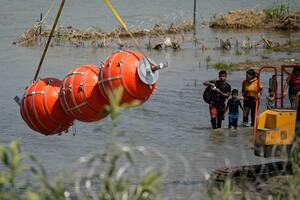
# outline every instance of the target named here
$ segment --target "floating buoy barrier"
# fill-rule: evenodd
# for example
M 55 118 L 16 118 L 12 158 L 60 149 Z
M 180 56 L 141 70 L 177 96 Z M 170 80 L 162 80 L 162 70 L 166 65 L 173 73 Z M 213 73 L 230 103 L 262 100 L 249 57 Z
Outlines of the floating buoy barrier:
M 50 135 L 57 134 L 61 133 L 65 131 L 71 126 L 74 119 L 73 117 L 67 115 L 62 108 L 59 99 L 60 88 L 62 82 L 55 78 L 45 78 L 33 82 L 32 84 L 27 87 L 23 95 L 21 102 L 21 115 L 23 119 L 30 128 L 45 135 Z
M 104 118 L 109 114 L 104 111 L 105 106 L 109 104 L 109 93 L 120 87 L 123 87 L 123 95 L 120 104 L 130 103 L 136 100 L 143 104 L 149 98 L 155 89 L 158 78 L 158 70 L 168 66 L 161 63 L 157 65 L 149 58 L 140 53 L 129 50 L 122 50 L 114 53 L 107 58 L 100 67 L 90 64 L 79 66 L 70 71 L 65 78 L 61 81 L 55 78 L 47 78 L 34 81 L 25 91 L 21 101 L 16 95 L 15 100 L 21 107 L 21 114 L 23 119 L 30 128 L 45 135 L 49 135 L 58 134 L 67 130 L 73 123 L 74 119 L 85 122 L 91 122 L 100 120 Z
M 145 102 L 150 96 L 156 88 L 156 83 L 158 79 L 158 71 L 151 68 L 152 65 L 155 66 L 157 65 L 150 59 L 145 57 L 143 54 L 129 50 L 123 50 L 112 54 L 104 61 L 99 74 L 99 88 L 103 96 L 108 100 L 108 93 L 112 91 L 116 88 L 121 87 L 124 89 L 122 98 L 121 103 L 129 103 L 137 99 L 141 103 Z
M 20 105 L 22 118 L 30 128 L 45 135 L 50 135 L 60 133 L 67 130 L 71 126 L 74 119 L 86 122 L 90 122 L 100 120 L 108 115 L 104 111 L 105 105 L 109 104 L 109 95 L 116 89 L 122 87 L 123 89 L 121 104 L 130 103 L 137 100 L 141 103 L 145 102 L 151 95 L 155 89 L 158 78 L 158 70 L 168 66 L 161 63 L 157 66 L 151 59 L 140 53 L 129 50 L 120 51 L 113 54 L 106 59 L 100 68 L 95 65 L 85 65 L 77 67 L 69 72 L 67 76 L 61 81 L 54 78 L 48 78 L 37 80 L 40 70 L 52 38 L 54 34 L 55 28 L 64 6 L 65 0 L 62 0 L 53 24 L 46 44 L 42 55 L 36 70 L 32 84 L 25 90 L 22 100 L 17 96 L 13 99 Z M 127 27 L 125 23 L 109 1 L 107 0 L 106 3 L 127 33 L 129 34 L 138 49 L 140 49 L 137 41 Z
M 70 71 L 63 81 L 61 90 L 60 101 L 64 111 L 76 119 L 85 122 L 91 122 L 100 120 L 108 115 L 104 112 L 104 106 L 108 104 L 108 102 L 101 93 L 97 85 L 99 81 L 98 76 L 100 70 L 98 66 L 94 65 L 82 65 Z

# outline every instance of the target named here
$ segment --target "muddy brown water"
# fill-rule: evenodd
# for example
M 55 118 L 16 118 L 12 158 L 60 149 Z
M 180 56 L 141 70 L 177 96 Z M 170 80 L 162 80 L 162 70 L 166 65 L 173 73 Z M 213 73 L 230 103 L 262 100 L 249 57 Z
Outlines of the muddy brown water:
M 229 165 L 242 165 L 270 161 L 270 159 L 258 158 L 253 155 L 251 129 L 240 128 L 237 132 L 226 130 L 227 118 L 223 124 L 224 129 L 214 132 L 210 129 L 208 107 L 201 98 L 204 88 L 201 83 L 205 80 L 217 78 L 217 71 L 211 65 L 217 62 L 236 62 L 248 60 L 261 60 L 263 55 L 271 59 L 284 58 L 299 58 L 299 53 L 288 54 L 284 53 L 271 53 L 260 48 L 256 50 L 242 50 L 242 55 L 237 57 L 234 50 L 225 52 L 220 50 L 201 51 L 200 46 L 195 46 L 191 43 L 184 43 L 181 51 L 166 50 L 162 51 L 145 51 L 147 55 L 159 62 L 169 62 L 169 67 L 161 72 L 157 89 L 150 99 L 140 107 L 123 111 L 118 128 L 123 135 L 119 138 L 122 142 L 141 145 L 158 150 L 168 158 L 170 166 L 161 192 L 172 199 L 186 198 L 193 199 L 202 194 L 205 181 L 205 176 L 215 169 Z M 32 0 L 22 2 L 15 0 L 2 0 L 0 8 L 0 65 L 1 69 L 0 102 L 0 142 L 5 145 L 16 138 L 21 138 L 23 151 L 30 152 L 36 155 L 44 164 L 51 175 L 55 175 L 59 171 L 73 167 L 78 158 L 92 151 L 105 149 L 110 141 L 111 120 L 107 118 L 99 122 L 91 123 L 76 123 L 76 135 L 68 134 L 60 136 L 46 137 L 32 131 L 26 126 L 21 117 L 18 106 L 12 100 L 15 95 L 20 95 L 33 77 L 35 69 L 41 55 L 43 48 L 39 46 L 25 48 L 13 46 L 12 42 L 31 25 L 35 22 L 41 11 L 45 13 L 52 2 Z M 142 1 L 130 0 L 125 2 L 113 1 L 122 16 L 129 26 L 149 27 L 162 20 L 171 21 L 177 18 L 192 17 L 192 2 L 176 0 L 170 1 Z M 45 77 L 53 76 L 62 80 L 69 70 L 79 65 L 89 63 L 99 63 L 117 49 L 70 48 L 66 47 L 51 47 L 48 52 L 40 76 Z M 74 0 L 67 2 L 60 22 L 65 25 L 71 25 L 85 29 L 91 26 L 101 27 L 105 30 L 112 30 L 118 26 L 115 20 L 102 1 L 95 2 Z M 270 40 L 285 41 L 290 38 L 299 39 L 300 33 L 262 31 L 256 32 L 242 31 L 232 32 L 216 31 L 206 28 L 197 28 L 197 36 L 203 40 L 207 46 L 215 48 L 218 44 L 216 37 L 227 38 L 232 36 L 244 41 L 247 36 L 252 40 L 259 40 L 261 35 L 266 35 Z M 273 1 L 237 0 L 220 1 L 198 1 L 198 18 L 203 17 L 207 20 L 216 13 L 223 12 L 235 8 L 261 8 L 271 5 Z M 245 76 L 245 72 L 231 72 L 228 76 L 228 81 L 234 88 L 241 89 L 241 83 Z M 300 2 L 295 0 L 289 0 L 294 9 L 300 8 Z M 207 65 L 204 60 L 209 55 L 213 60 Z M 262 77 L 265 84 L 270 74 L 266 74 Z M 262 109 L 264 105 L 264 98 L 262 98 Z M 49 17 L 53 17 L 53 10 Z

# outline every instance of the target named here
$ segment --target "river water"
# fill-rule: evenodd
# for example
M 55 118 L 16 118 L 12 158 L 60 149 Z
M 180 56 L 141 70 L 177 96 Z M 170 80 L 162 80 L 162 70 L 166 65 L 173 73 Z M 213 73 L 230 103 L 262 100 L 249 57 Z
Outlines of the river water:
M 228 165 L 237 165 L 270 161 L 270 159 L 258 158 L 253 155 L 251 129 L 240 128 L 237 132 L 226 130 L 215 132 L 210 130 L 208 106 L 202 99 L 204 88 L 201 83 L 205 80 L 217 78 L 218 71 L 212 67 L 212 63 L 221 62 L 236 62 L 248 60 L 260 60 L 263 55 L 272 58 L 299 58 L 299 54 L 271 53 L 260 49 L 256 51 L 245 52 L 236 57 L 234 52 L 225 52 L 217 50 L 202 51 L 199 46 L 195 47 L 191 44 L 184 44 L 181 51 L 166 50 L 162 51 L 144 51 L 157 62 L 169 62 L 169 67 L 161 72 L 157 89 L 148 102 L 136 108 L 122 111 L 118 128 L 122 134 L 120 138 L 123 142 L 136 144 L 156 149 L 169 158 L 170 165 L 164 187 L 166 195 L 172 199 L 195 198 L 201 193 L 205 182 L 205 175 L 214 169 Z M 29 84 L 32 79 L 43 49 L 39 46 L 29 47 L 18 47 L 11 44 L 28 28 L 37 21 L 40 12 L 45 13 L 53 1 L 45 0 L 29 0 L 25 1 L 11 0 L 1 0 L 0 13 L 0 65 L 1 69 L 0 102 L 1 111 L 0 120 L 0 142 L 5 145 L 16 138 L 20 138 L 23 150 L 34 154 L 44 163 L 50 175 L 55 175 L 58 171 L 66 170 L 74 165 L 78 158 L 90 152 L 103 149 L 108 145 L 111 139 L 111 119 L 107 118 L 99 122 L 91 123 L 76 123 L 76 135 L 66 134 L 59 136 L 46 137 L 30 130 L 23 121 L 19 112 L 19 107 L 12 100 L 15 95 L 21 96 L 25 87 Z M 164 21 L 168 22 L 178 18 L 192 18 L 193 1 L 172 0 L 168 1 L 156 0 L 129 0 L 127 1 L 112 1 L 130 27 L 150 27 L 159 22 Z M 70 69 L 82 64 L 91 63 L 99 64 L 103 60 L 111 53 L 117 50 L 112 48 L 103 49 L 62 47 L 50 47 L 40 74 L 41 77 L 54 77 L 62 79 Z M 70 25 L 83 29 L 93 26 L 109 31 L 118 27 L 118 23 L 102 1 L 74 0 L 67 2 L 60 20 L 61 25 Z M 238 0 L 218 0 L 204 1 L 197 1 L 197 19 L 203 18 L 208 21 L 215 13 L 224 13 L 232 9 L 248 8 L 261 9 L 280 1 Z M 261 35 L 265 35 L 272 40 L 279 41 L 300 38 L 300 33 L 260 31 L 256 32 L 223 32 L 211 30 L 207 27 L 201 28 L 197 28 L 197 36 L 205 41 L 209 47 L 213 47 L 217 45 L 216 37 L 227 38 L 232 36 L 244 40 L 248 37 L 252 40 L 258 40 Z M 241 84 L 246 72 L 230 72 L 227 79 L 233 88 L 241 89 Z M 289 0 L 292 9 L 300 9 L 300 1 Z M 58 6 L 56 4 L 48 18 L 48 23 L 52 20 Z M 205 60 L 209 55 L 212 59 L 211 63 L 206 64 Z M 265 75 L 263 82 L 267 80 L 269 75 Z M 227 127 L 227 119 L 222 126 Z

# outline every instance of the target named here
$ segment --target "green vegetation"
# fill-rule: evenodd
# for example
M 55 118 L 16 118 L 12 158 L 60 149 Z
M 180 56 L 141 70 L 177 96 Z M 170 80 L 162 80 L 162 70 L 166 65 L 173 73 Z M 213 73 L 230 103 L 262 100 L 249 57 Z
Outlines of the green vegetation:
M 233 10 L 229 11 L 226 15 L 213 18 L 210 19 L 209 25 L 211 28 L 234 29 L 259 29 L 292 30 L 300 30 L 299 19 L 298 21 L 300 15 L 299 11 L 289 12 L 289 3 L 274 3 L 271 7 L 266 9 L 262 11 L 251 9 Z
M 216 69 L 221 70 L 221 69 L 226 70 L 232 70 L 232 69 L 234 66 L 234 64 L 230 63 L 229 64 L 221 62 L 217 63 L 216 63 L 212 66 Z
M 235 56 L 241 56 L 243 54 L 242 51 L 236 50 L 235 52 Z
M 144 172 L 142 177 L 138 177 L 134 170 L 134 165 L 139 164 L 135 162 L 134 153 L 136 151 L 145 155 L 149 153 L 144 147 L 132 147 L 126 146 L 118 142 L 118 135 L 117 126 L 121 108 L 120 103 L 123 90 L 118 89 L 109 95 L 110 103 L 106 110 L 111 113 L 112 123 L 112 141 L 110 146 L 103 152 L 96 152 L 80 160 L 81 168 L 72 173 L 72 176 L 60 176 L 55 179 L 50 179 L 43 165 L 32 155 L 21 152 L 20 140 L 16 140 L 7 146 L 0 145 L 0 199 L 7 200 L 58 200 L 73 199 L 84 200 L 88 199 L 111 200 L 154 200 L 159 199 L 157 192 L 161 182 L 163 174 L 156 170 L 148 170 Z M 213 183 L 207 186 L 203 195 L 204 199 L 217 200 L 228 200 L 239 199 L 243 200 L 258 199 L 273 199 L 284 200 L 282 199 L 294 200 L 298 199 L 298 192 L 300 189 L 300 153 L 298 149 L 294 149 L 290 158 L 292 165 L 293 176 L 284 177 L 284 181 L 278 181 L 278 179 L 265 185 L 271 186 L 266 193 L 268 195 L 257 193 L 260 191 L 247 190 L 250 189 L 244 186 L 240 192 L 239 183 L 228 178 L 223 183 L 219 184 Z M 139 104 L 139 102 L 134 102 L 131 104 L 121 105 L 125 109 Z M 227 68 L 233 64 L 220 63 L 217 65 Z M 20 175 L 28 177 L 20 180 Z M 128 170 L 133 170 L 133 173 L 129 173 Z
M 275 19 L 280 18 L 289 14 L 289 4 L 285 3 L 273 3 L 273 5 L 269 8 L 265 10 L 265 12 L 268 20 L 269 19 Z
M 136 173 L 130 174 L 126 172 L 134 167 L 134 151 L 138 151 L 145 154 L 146 148 L 125 146 L 117 141 L 118 132 L 117 131 L 118 118 L 120 113 L 120 102 L 123 90 L 118 89 L 109 95 L 111 105 L 106 108 L 111 114 L 112 122 L 112 143 L 104 153 L 98 152 L 81 161 L 82 169 L 76 172 L 67 180 L 67 176 L 61 176 L 54 180 L 49 181 L 46 171 L 42 164 L 33 156 L 21 152 L 20 142 L 17 140 L 12 142 L 9 146 L 5 147 L 0 145 L 0 199 L 6 200 L 51 200 L 80 199 L 121 200 L 125 199 L 134 200 L 153 200 L 158 198 L 157 193 L 162 177 L 161 173 L 155 170 L 148 170 L 143 173 L 143 177 L 138 177 Z M 126 108 L 137 105 L 140 102 L 134 102 L 133 104 L 121 105 Z M 23 183 L 19 180 L 21 173 L 27 177 Z M 124 163 L 128 165 L 124 167 Z M 102 168 L 100 170 L 99 164 Z
M 229 63 L 229 64 L 222 62 L 217 63 L 213 65 L 214 68 L 218 70 L 223 69 L 225 70 L 232 71 L 246 70 L 250 68 L 254 69 L 258 69 L 263 66 L 269 66 L 280 67 L 281 65 L 288 64 L 300 64 L 300 59 L 296 58 L 297 59 L 287 59 L 269 60 L 253 61 L 248 59 L 243 62 L 237 63 Z
M 212 59 L 211 56 L 210 57 L 209 55 L 205 57 L 205 62 L 207 66 L 208 66 Z
M 278 51 L 295 52 L 300 52 L 300 39 L 294 40 L 289 39 L 289 40 L 285 41 L 287 42 L 283 44 L 279 44 L 271 48 L 273 49 L 271 50 Z

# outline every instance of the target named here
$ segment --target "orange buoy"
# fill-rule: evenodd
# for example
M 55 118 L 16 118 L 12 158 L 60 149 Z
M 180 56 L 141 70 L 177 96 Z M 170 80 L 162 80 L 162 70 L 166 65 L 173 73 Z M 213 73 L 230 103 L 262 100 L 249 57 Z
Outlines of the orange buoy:
M 151 68 L 154 62 L 150 59 L 145 57 L 143 54 L 129 50 L 117 52 L 111 55 L 104 61 L 103 65 L 100 69 L 99 88 L 103 96 L 108 100 L 108 92 L 113 90 L 121 86 L 124 90 L 121 102 L 126 103 L 132 102 L 134 100 L 138 100 L 142 103 L 146 101 L 151 95 L 156 87 L 156 83 L 158 79 L 158 71 L 153 71 Z
M 23 119 L 27 124 L 30 128 L 45 135 L 51 135 L 60 133 L 67 130 L 71 126 L 74 119 L 66 114 L 63 110 L 59 101 L 59 94 L 61 85 L 61 81 L 55 78 L 45 78 L 32 83 L 30 86 L 28 86 L 23 95 L 21 103 L 21 115 Z
M 100 69 L 95 65 L 82 65 L 70 71 L 63 81 L 61 91 L 60 101 L 63 108 L 67 113 L 75 118 L 75 119 L 86 122 L 90 122 L 99 120 L 107 116 L 103 109 L 106 104 L 109 104 L 106 100 L 102 95 L 97 85 L 98 81 L 98 76 Z

